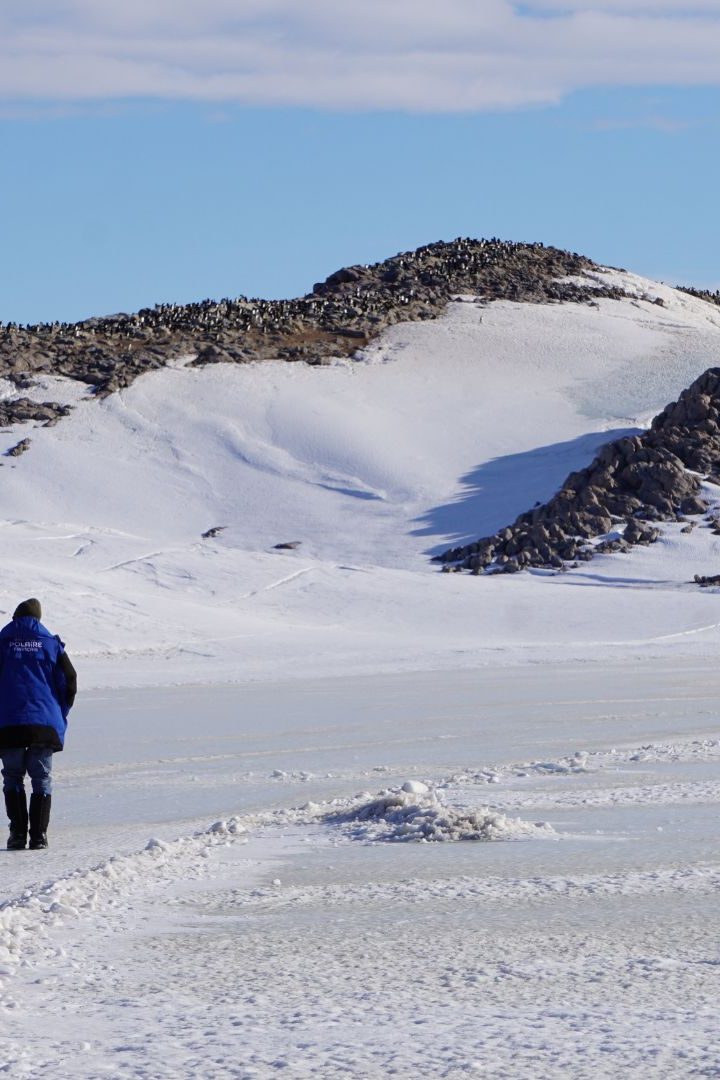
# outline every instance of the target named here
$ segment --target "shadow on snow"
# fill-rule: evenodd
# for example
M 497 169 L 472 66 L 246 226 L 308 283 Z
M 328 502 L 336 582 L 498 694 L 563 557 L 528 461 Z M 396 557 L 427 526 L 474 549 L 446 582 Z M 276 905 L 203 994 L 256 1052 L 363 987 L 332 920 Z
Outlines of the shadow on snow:
M 479 466 L 461 478 L 462 489 L 452 501 L 431 509 L 415 520 L 418 526 L 410 532 L 414 536 L 441 536 L 446 538 L 443 542 L 425 550 L 428 555 L 439 554 L 450 546 L 459 546 L 493 534 L 502 528 L 514 522 L 518 515 L 549 499 L 558 491 L 568 474 L 590 464 L 602 445 L 623 437 L 641 433 L 641 429 L 634 427 L 593 432 L 568 441 L 551 444 L 528 451 L 495 458 Z

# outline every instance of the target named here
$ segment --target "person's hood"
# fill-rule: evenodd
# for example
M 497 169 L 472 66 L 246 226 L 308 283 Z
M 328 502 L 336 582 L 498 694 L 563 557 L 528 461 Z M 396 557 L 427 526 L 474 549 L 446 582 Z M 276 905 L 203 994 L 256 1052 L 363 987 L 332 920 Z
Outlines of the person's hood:
M 42 617 L 41 603 L 35 598 L 30 598 L 23 601 L 18 605 L 13 614 L 13 619 L 24 617 L 30 617 L 40 621 Z

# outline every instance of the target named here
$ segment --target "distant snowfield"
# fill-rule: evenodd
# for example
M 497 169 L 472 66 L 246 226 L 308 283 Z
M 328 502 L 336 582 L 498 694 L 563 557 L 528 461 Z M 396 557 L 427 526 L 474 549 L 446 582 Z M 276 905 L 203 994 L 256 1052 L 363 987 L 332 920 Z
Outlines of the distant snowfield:
M 0 452 L 27 435 L 31 449 L 19 458 L 1 458 L 0 603 L 8 617 L 19 599 L 36 594 L 79 668 L 81 688 L 66 752 L 57 759 L 57 791 L 48 852 L 0 854 L 0 1070 L 13 1077 L 178 1079 L 386 1077 L 665 1078 L 718 1074 L 717 1018 L 720 757 L 717 660 L 720 636 L 719 594 L 690 584 L 694 574 L 720 573 L 720 540 L 699 522 L 690 535 L 667 525 L 660 542 L 568 571 L 483 578 L 439 573 L 429 554 L 493 531 L 554 492 L 570 470 L 585 466 L 603 442 L 639 428 L 720 356 L 720 310 L 651 281 L 608 270 L 597 281 L 620 283 L 634 298 L 589 306 L 454 302 L 439 321 L 393 327 L 359 357 L 319 368 L 285 364 L 167 368 L 98 403 L 66 380 L 46 379 L 22 394 L 74 403 L 73 413 L 55 426 L 3 432 Z

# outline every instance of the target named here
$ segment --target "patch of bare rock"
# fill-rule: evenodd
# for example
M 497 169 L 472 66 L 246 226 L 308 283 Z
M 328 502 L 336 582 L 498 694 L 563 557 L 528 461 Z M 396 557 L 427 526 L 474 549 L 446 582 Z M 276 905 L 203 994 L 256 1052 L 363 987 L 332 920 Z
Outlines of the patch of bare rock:
M 447 569 L 509 573 L 528 568 L 564 569 L 568 563 L 589 560 L 596 554 L 628 550 L 632 545 L 653 543 L 659 536 L 658 522 L 682 521 L 687 516 L 707 513 L 709 505 L 700 493 L 703 480 L 720 483 L 720 368 L 710 368 L 654 419 L 649 430 L 642 435 L 623 438 L 606 444 L 587 468 L 569 475 L 556 495 L 545 504 L 521 514 L 512 525 L 463 547 L 451 549 L 436 558 Z M 718 523 L 709 519 L 707 523 L 713 528 Z
M 70 406 L 52 402 L 37 402 L 25 397 L 12 399 L 0 400 L 0 426 L 7 427 L 20 423 L 32 421 L 42 426 L 52 426 L 71 411 Z
M 694 577 L 694 582 L 702 587 L 715 587 L 720 586 L 720 575 L 701 576 L 696 574 Z
M 583 256 L 540 244 L 511 243 L 499 240 L 459 239 L 425 246 L 379 263 L 341 269 L 299 299 L 275 301 L 245 298 L 202 301 L 188 305 L 162 304 L 138 312 L 91 319 L 75 324 L 0 325 L 0 374 L 20 385 L 29 375 L 44 374 L 62 375 L 87 383 L 101 396 L 131 384 L 137 376 L 191 354 L 197 364 L 277 359 L 318 365 L 354 353 L 395 322 L 437 318 L 455 295 L 469 294 L 489 302 L 499 299 L 538 303 L 561 301 L 592 303 L 600 297 L 623 298 L 623 290 L 588 280 L 587 286 L 576 280 L 598 266 Z
M 28 438 L 24 438 L 7 450 L 5 452 L 3 456 L 10 457 L 19 457 L 29 449 L 32 441 Z

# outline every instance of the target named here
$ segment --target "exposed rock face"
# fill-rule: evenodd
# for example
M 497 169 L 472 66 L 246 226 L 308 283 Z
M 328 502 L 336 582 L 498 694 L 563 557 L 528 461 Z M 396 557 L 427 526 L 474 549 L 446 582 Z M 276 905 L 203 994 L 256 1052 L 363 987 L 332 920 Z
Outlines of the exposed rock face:
M 647 433 L 607 443 L 588 467 L 569 476 L 558 493 L 548 503 L 520 515 L 514 524 L 474 543 L 445 552 L 437 560 L 479 573 L 489 568 L 494 571 L 513 572 L 528 567 L 561 568 L 570 561 L 591 559 L 593 554 L 623 550 L 632 545 L 652 543 L 660 534 L 651 522 L 681 520 L 685 515 L 702 514 L 709 508 L 699 493 L 703 477 L 720 483 L 720 368 L 711 368 L 700 377 L 656 417 Z M 588 540 L 611 534 L 598 545 L 589 545 Z
M 450 243 L 433 244 L 371 266 L 355 266 L 338 271 L 303 298 L 286 301 L 267 301 L 243 298 L 181 305 L 165 304 L 133 314 L 91 319 L 77 324 L 0 325 L 0 374 L 20 382 L 29 374 L 50 373 L 85 381 L 103 395 L 129 385 L 140 373 L 163 366 L 179 356 L 195 354 L 197 363 L 238 362 L 275 358 L 321 365 L 332 357 L 352 354 L 387 326 L 399 321 L 436 318 L 454 295 L 466 293 L 486 298 L 533 302 L 564 301 L 591 302 L 599 297 L 622 298 L 620 288 L 558 281 L 562 277 L 580 276 L 597 266 L 582 256 L 537 244 L 517 244 L 500 241 L 459 239 Z

